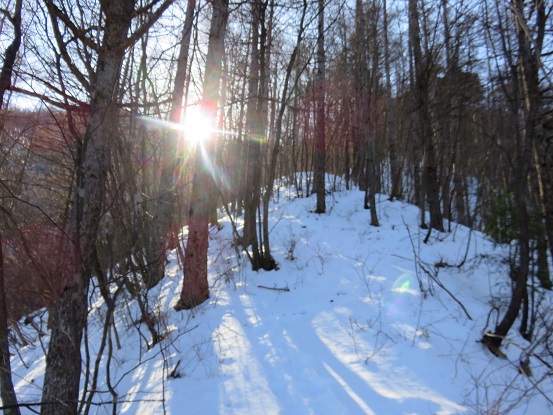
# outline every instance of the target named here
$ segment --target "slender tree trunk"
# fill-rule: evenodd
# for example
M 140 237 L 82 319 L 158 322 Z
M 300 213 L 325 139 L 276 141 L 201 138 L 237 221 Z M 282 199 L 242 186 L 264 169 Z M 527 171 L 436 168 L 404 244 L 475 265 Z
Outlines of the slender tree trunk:
M 244 208 L 244 227 L 243 242 L 245 247 L 252 246 L 252 267 L 255 271 L 261 268 L 261 253 L 259 249 L 259 240 L 256 227 L 257 221 L 256 213 L 259 208 L 261 187 L 261 144 L 258 140 L 263 133 L 261 116 L 259 112 L 260 90 L 260 69 L 259 32 L 261 24 L 262 3 L 258 0 L 252 4 L 252 25 L 250 65 L 248 85 L 248 105 L 246 115 L 247 134 L 246 141 L 246 152 L 247 150 Z
M 325 53 L 324 26 L 324 0 L 318 0 L 318 28 L 317 51 L 317 70 L 315 82 L 315 87 L 317 96 L 316 101 L 316 119 L 315 142 L 315 162 L 314 185 L 314 191 L 316 192 L 317 198 L 315 213 L 320 214 L 326 212 L 325 195 L 326 191 L 325 186 L 326 157 L 325 128 Z
M 4 265 L 2 242 L 2 236 L 0 233 L 0 395 L 3 406 L 9 407 L 3 411 L 7 415 L 19 415 L 19 411 L 17 399 L 12 379 L 11 368 L 11 361 L 9 345 L 9 333 L 8 312 L 6 300 Z M 5 108 L 5 102 L 4 97 L 12 82 L 12 75 L 15 62 L 21 43 L 22 34 L 21 25 L 22 0 L 16 0 L 14 12 L 11 20 L 13 25 L 14 34 L 14 38 L 12 42 L 5 51 L 3 65 L 0 74 L 0 111 Z M 0 120 L 0 131 L 3 130 L 3 120 Z
M 527 36 L 523 21 L 523 13 L 524 4 L 523 0 L 513 0 L 512 4 L 515 15 L 518 44 L 519 61 L 517 66 L 513 65 L 511 69 L 511 81 L 513 85 L 512 111 L 515 121 L 516 132 L 515 149 L 516 153 L 513 173 L 514 181 L 514 194 L 517 217 L 519 258 L 514 278 L 509 306 L 504 316 L 495 329 L 493 336 L 485 335 L 483 340 L 493 352 L 498 348 L 514 323 L 519 313 L 526 294 L 530 263 L 530 236 L 528 206 L 528 181 L 532 157 L 531 152 L 532 144 L 536 136 L 536 126 L 539 98 L 537 75 L 537 70 L 531 54 L 530 40 Z
M 537 268 L 537 276 L 539 281 L 542 288 L 550 290 L 552 289 L 552 283 L 550 274 L 548 258 L 547 241 L 542 231 L 538 238 L 536 242 Z
M 380 186 L 379 173 L 376 161 L 377 149 L 377 125 L 376 96 L 379 83 L 378 76 L 378 66 L 379 62 L 378 58 L 379 54 L 378 49 L 378 9 L 373 5 L 372 12 L 372 28 L 371 32 L 372 52 L 372 71 L 366 71 L 365 75 L 367 78 L 366 85 L 368 86 L 367 91 L 368 96 L 365 99 L 366 104 L 365 109 L 366 125 L 368 126 L 369 136 L 367 152 L 368 156 L 366 168 L 368 172 L 365 206 L 368 202 L 371 216 L 371 226 L 379 226 L 379 223 L 376 206 L 376 196 L 377 190 Z M 368 64 L 368 55 L 366 63 Z
M 188 241 L 185 252 L 183 283 L 180 299 L 175 306 L 175 310 L 190 309 L 202 303 L 209 298 L 209 287 L 207 271 L 207 264 L 209 225 L 209 220 L 213 205 L 213 195 L 215 191 L 215 185 L 212 175 L 214 171 L 208 167 L 213 163 L 214 132 L 211 140 L 204 144 L 198 144 L 195 153 L 195 169 L 189 216 L 189 228 Z M 216 119 L 223 60 L 224 56 L 224 41 L 228 16 L 228 0 L 214 0 L 206 62 L 205 78 L 203 85 L 203 102 L 202 109 L 211 118 Z
M 356 0 L 355 9 L 355 42 L 354 49 L 355 51 L 353 59 L 354 63 L 354 84 L 355 106 L 354 112 L 355 116 L 354 125 L 356 149 L 354 151 L 356 176 L 359 187 L 365 194 L 364 208 L 368 209 L 367 201 L 368 189 L 368 169 L 367 167 L 369 155 L 367 153 L 369 146 L 367 137 L 369 133 L 366 117 L 368 117 L 369 105 L 368 79 L 370 75 L 367 63 L 367 48 L 365 12 L 362 0 Z
M 12 43 L 6 48 L 4 55 L 4 60 L 1 72 L 0 73 L 0 109 L 4 109 L 4 100 L 5 94 L 11 85 L 13 71 L 18 52 L 21 44 L 22 36 L 21 24 L 22 0 L 16 0 L 14 13 L 11 19 L 10 19 L 13 25 L 13 31 L 14 31 Z
M 351 171 L 350 160 L 350 136 L 349 129 L 346 128 L 346 133 L 344 141 L 344 147 L 343 151 L 344 155 L 344 178 L 345 182 L 346 190 L 350 190 L 350 182 L 351 180 L 350 175 Z
M 305 19 L 308 5 L 307 0 L 303 0 L 301 20 L 296 42 L 286 69 L 279 107 L 278 113 L 275 122 L 274 144 L 270 159 L 269 169 L 265 185 L 265 192 L 263 196 L 263 204 L 267 207 L 263 212 L 263 231 L 264 241 L 267 247 L 269 246 L 269 234 L 268 207 L 271 200 L 273 194 L 273 190 L 276 173 L 278 157 L 282 136 L 284 114 L 289 100 L 289 87 L 291 76 L 306 28 L 305 23 Z M 276 269 L 276 263 L 266 248 L 265 253 L 266 258 L 265 263 L 272 269 Z
M 366 29 L 367 25 L 366 14 L 362 0 L 356 0 L 356 23 L 355 32 L 357 37 L 355 74 L 354 78 L 358 86 L 356 130 L 360 147 L 358 157 L 362 157 L 362 162 L 360 186 L 364 193 L 364 209 L 370 209 L 372 227 L 378 225 L 375 196 L 375 176 L 376 170 L 375 166 L 376 134 L 374 119 L 374 110 L 371 106 L 375 77 L 376 65 L 371 69 L 369 65 L 369 42 Z M 372 45 L 373 63 L 377 60 L 374 33 L 377 27 L 373 26 L 374 31 L 371 35 L 373 41 Z
M 549 138 L 544 138 L 540 145 L 541 148 L 539 165 L 540 173 L 540 195 L 542 211 L 543 212 L 546 229 L 547 238 L 549 242 L 549 249 L 551 258 L 553 258 L 553 152 L 551 148 L 551 143 L 553 140 L 550 136 Z
M 265 125 L 267 122 L 268 114 L 269 92 L 269 71 L 271 59 L 273 30 L 275 6 L 275 0 L 270 0 L 269 14 L 267 20 L 266 8 L 269 1 L 266 0 L 264 12 L 262 16 L 264 17 L 261 34 L 260 43 L 261 72 L 260 83 L 262 92 L 260 95 L 260 112 Z M 263 209 L 261 218 L 262 222 L 260 229 L 263 241 L 263 269 L 267 271 L 278 269 L 278 266 L 271 253 L 271 247 L 269 233 L 269 209 L 271 198 L 266 198 L 262 197 Z M 272 110 L 270 125 L 270 131 L 274 130 L 276 119 L 276 102 L 272 102 Z
M 410 44 L 413 51 L 415 85 L 413 85 L 415 98 L 415 109 L 417 116 L 418 126 L 417 131 L 423 152 L 423 169 L 422 173 L 430 217 L 430 227 L 442 232 L 444 231 L 442 213 L 440 203 L 440 194 L 438 176 L 438 165 L 435 152 L 434 141 L 432 136 L 430 107 L 429 83 L 431 74 L 429 65 L 428 58 L 423 56 L 422 52 L 419 19 L 419 14 L 417 0 L 409 0 L 409 28 Z
M 275 264 L 270 254 L 270 248 L 268 239 L 263 239 L 262 222 L 265 216 L 261 216 L 260 210 L 262 179 L 262 167 L 263 163 L 261 138 L 266 136 L 268 111 L 268 77 L 269 55 L 270 49 L 268 44 L 271 33 L 273 2 L 271 6 L 268 22 L 267 18 L 267 11 L 268 1 L 257 0 L 252 5 L 252 24 L 250 74 L 248 85 L 249 97 L 246 123 L 249 128 L 249 136 L 247 142 L 248 153 L 246 171 L 246 190 L 244 224 L 244 245 L 252 247 L 251 263 L 253 270 L 263 269 L 268 270 L 274 269 Z
M 545 117 L 543 105 L 543 92 L 540 87 L 540 80 L 539 71 L 542 64 L 542 52 L 548 14 L 547 14 L 545 1 L 534 0 L 530 2 L 524 2 L 517 0 L 513 0 L 513 8 L 517 22 L 518 42 L 520 51 L 519 62 L 521 70 L 524 98 L 527 107 L 528 117 L 531 122 L 531 133 L 534 163 L 537 174 L 539 192 L 542 212 L 544 219 L 547 238 L 549 242 L 550 255 L 553 259 L 553 153 L 552 149 L 553 133 L 550 128 L 546 132 L 545 123 Z M 532 27 L 534 35 L 533 39 L 528 28 L 531 24 L 527 19 L 524 13 L 525 5 L 533 11 L 529 14 L 535 16 L 535 22 Z
M 246 111 L 246 94 L 248 82 L 244 81 L 241 87 L 241 92 L 239 102 L 239 113 L 238 120 L 239 120 L 235 159 L 236 167 L 237 186 L 236 193 L 236 215 L 240 217 L 247 195 L 247 188 L 246 183 L 247 167 L 240 161 L 247 160 L 247 141 L 244 137 L 244 124 L 243 122 Z M 250 53 L 250 47 L 248 46 L 245 60 L 247 61 Z M 242 243 L 246 243 L 245 238 L 244 237 Z M 244 228 L 247 226 L 244 223 Z
M 0 396 L 2 400 L 2 405 L 7 408 L 3 410 L 5 415 L 19 415 L 19 409 L 11 374 L 11 367 L 9 347 L 9 335 L 8 313 L 6 301 L 4 266 L 3 250 L 2 243 L 2 236 L 0 233 Z
M 402 174 L 398 160 L 396 146 L 396 129 L 394 117 L 394 106 L 392 96 L 390 61 L 388 25 L 387 2 L 383 1 L 383 16 L 384 20 L 383 24 L 384 34 L 384 58 L 386 82 L 386 133 L 388 141 L 388 145 L 390 169 L 391 188 L 390 193 L 390 200 L 402 196 L 403 191 L 402 186 Z
M 149 273 L 145 276 L 146 287 L 151 288 L 158 284 L 165 274 L 166 256 L 166 251 L 177 246 L 178 228 L 183 222 L 175 216 L 178 203 L 177 196 L 179 176 L 178 159 L 182 145 L 179 141 L 179 129 L 167 129 L 164 133 L 161 149 L 162 166 L 160 176 L 159 195 L 155 209 L 155 219 L 153 223 L 153 248 L 154 252 L 150 259 L 153 263 L 148 266 Z M 185 20 L 183 28 L 172 95 L 169 121 L 177 124 L 181 123 L 185 85 L 188 74 L 189 49 L 196 4 L 196 0 L 188 0 Z
M 519 186 L 515 197 L 516 201 L 518 218 L 517 223 L 519 235 L 518 245 L 519 247 L 519 256 L 518 265 L 514 277 L 510 301 L 506 313 L 496 327 L 492 336 L 486 334 L 483 339 L 484 343 L 496 354 L 499 347 L 514 323 L 520 311 L 525 296 L 527 292 L 527 282 L 529 271 L 529 265 L 530 261 L 528 217 L 526 205 L 525 192 L 520 186 L 525 187 L 526 182 L 522 185 L 519 179 Z

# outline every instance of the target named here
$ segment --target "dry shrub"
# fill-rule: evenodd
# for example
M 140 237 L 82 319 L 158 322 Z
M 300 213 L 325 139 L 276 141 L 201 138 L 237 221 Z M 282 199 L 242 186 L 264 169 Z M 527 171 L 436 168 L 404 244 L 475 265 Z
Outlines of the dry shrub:
M 4 268 L 8 314 L 11 320 L 17 320 L 33 311 L 52 304 L 72 282 L 77 270 L 78 260 L 74 243 L 66 232 L 52 224 L 34 224 L 6 232 L 2 238 L 4 257 Z

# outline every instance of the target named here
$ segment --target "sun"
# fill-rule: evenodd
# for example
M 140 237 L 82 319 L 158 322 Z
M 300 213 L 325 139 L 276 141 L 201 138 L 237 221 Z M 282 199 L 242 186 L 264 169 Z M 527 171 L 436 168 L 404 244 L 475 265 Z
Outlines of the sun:
M 188 142 L 194 144 L 200 143 L 208 139 L 214 131 L 214 121 L 200 110 L 198 107 L 192 107 L 187 111 L 185 119 L 181 126 L 184 133 L 184 139 Z

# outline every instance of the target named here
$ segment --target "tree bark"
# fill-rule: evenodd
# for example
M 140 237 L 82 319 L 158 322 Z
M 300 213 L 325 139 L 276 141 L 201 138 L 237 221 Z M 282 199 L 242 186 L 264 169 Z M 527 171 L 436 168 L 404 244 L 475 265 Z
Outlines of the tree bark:
M 5 92 L 10 88 L 14 66 L 21 43 L 22 37 L 21 22 L 22 0 L 16 0 L 13 16 L 9 19 L 13 26 L 14 36 L 12 43 L 7 48 L 4 55 L 4 60 L 1 72 L 0 73 L 0 109 L 4 109 L 4 100 Z
M 524 98 L 527 113 L 529 134 L 531 134 L 534 164 L 537 174 L 538 186 L 542 212 L 551 256 L 553 259 L 553 133 L 551 129 L 547 132 L 545 126 L 545 118 L 543 104 L 543 92 L 540 86 L 539 70 L 542 65 L 542 52 L 547 20 L 546 2 L 535 0 L 527 3 L 517 0 L 513 0 L 513 8 L 517 25 L 519 52 L 519 62 L 521 73 Z M 530 15 L 535 15 L 535 22 L 530 32 L 531 22 L 528 21 L 524 13 L 525 3 L 531 9 Z M 533 39 L 531 33 L 535 33 Z
M 412 86 L 415 99 L 415 111 L 417 115 L 417 131 L 423 152 L 423 169 L 422 173 L 430 217 L 430 227 L 441 232 L 444 232 L 443 219 L 441 208 L 438 174 L 438 163 L 437 163 L 431 126 L 430 101 L 429 89 L 430 85 L 431 70 L 428 57 L 423 56 L 421 44 L 421 38 L 419 20 L 419 14 L 417 0 L 409 0 L 409 32 L 410 44 L 413 51 L 414 67 L 414 76 L 415 84 Z
M 209 289 L 207 264 L 209 225 L 209 220 L 214 204 L 213 196 L 215 192 L 215 185 L 212 175 L 216 172 L 209 167 L 213 165 L 212 157 L 215 137 L 215 132 L 205 144 L 199 142 L 195 151 L 195 169 L 189 217 L 189 229 L 188 240 L 185 252 L 183 283 L 180 299 L 175 306 L 176 310 L 190 309 L 199 305 L 209 298 Z M 206 68 L 203 89 L 202 110 L 215 121 L 216 118 L 220 84 L 224 54 L 224 41 L 228 16 L 228 0 L 214 0 L 206 62 Z
M 389 39 L 388 32 L 388 25 L 387 2 L 383 1 L 383 16 L 384 20 L 383 24 L 384 34 L 384 58 L 386 82 L 386 133 L 388 140 L 388 146 L 390 169 L 391 188 L 390 193 L 390 200 L 402 197 L 403 190 L 402 181 L 402 173 L 399 164 L 396 147 L 396 129 L 394 117 L 394 106 L 392 98 L 391 73 L 390 64 Z
M 105 17 L 105 28 L 102 46 L 99 52 L 94 86 L 91 101 L 91 111 L 82 146 L 82 150 L 77 171 L 77 189 L 70 219 L 69 232 L 81 256 L 75 258 L 76 269 L 81 269 L 76 274 L 74 280 L 51 310 L 51 332 L 46 361 L 41 413 L 45 415 L 68 414 L 76 414 L 79 395 L 79 388 L 81 369 L 81 343 L 84 325 L 87 317 L 87 295 L 90 276 L 94 270 L 95 244 L 101 216 L 104 205 L 106 177 L 110 161 L 110 137 L 116 134 L 117 114 L 117 106 L 113 99 L 125 50 L 121 45 L 126 39 L 134 10 L 135 0 L 123 0 L 116 2 L 102 2 L 102 11 Z
M 5 415 L 19 415 L 20 413 L 14 387 L 12 382 L 9 343 L 9 334 L 8 313 L 6 301 L 4 266 L 3 250 L 2 243 L 2 236 L 0 233 L 0 396 L 2 400 L 2 405 L 7 408 L 3 410 Z
M 325 50 L 324 27 L 324 0 L 318 0 L 318 27 L 317 50 L 317 70 L 315 82 L 316 96 L 316 117 L 315 140 L 315 160 L 314 189 L 317 199 L 315 213 L 320 214 L 325 213 L 326 209 L 325 199 L 326 193 L 325 185 L 326 159 L 325 126 Z
M 263 7 L 260 43 L 260 80 L 259 109 L 265 132 L 268 117 L 269 89 L 269 73 L 271 54 L 275 5 L 275 0 L 266 0 Z M 271 253 L 271 247 L 269 235 L 269 207 L 270 199 L 262 198 L 262 211 L 260 229 L 260 234 L 262 237 L 262 245 L 263 249 L 262 253 L 263 259 L 262 266 L 264 270 L 269 271 L 279 269 Z M 273 130 L 276 120 L 276 102 L 273 102 L 272 107 L 273 111 L 271 115 L 270 125 L 269 129 Z M 267 5 L 269 5 L 269 12 L 267 15 Z
M 518 64 L 511 67 L 511 81 L 513 85 L 512 112 L 515 122 L 515 160 L 513 171 L 513 186 L 517 218 L 519 257 L 518 263 L 515 270 L 510 302 L 507 311 L 495 329 L 493 336 L 485 335 L 483 340 L 493 352 L 499 347 L 517 318 L 526 293 L 530 264 L 530 235 L 528 205 L 528 181 L 532 156 L 532 144 L 536 137 L 536 126 L 539 104 L 539 92 L 535 56 L 531 54 L 530 40 L 527 36 L 523 21 L 524 11 L 524 0 L 512 0 L 512 4 L 515 15 L 519 59 Z
M 8 312 L 6 300 L 4 265 L 2 242 L 2 236 L 0 233 L 0 396 L 4 407 L 10 407 L 4 410 L 5 415 L 19 415 L 19 411 L 17 399 L 12 379 L 11 368 L 11 361 L 9 343 L 9 331 Z M 12 42 L 5 51 L 4 57 L 4 61 L 0 75 L 0 111 L 5 108 L 4 99 L 5 93 L 11 85 L 12 75 L 15 62 L 21 43 L 22 36 L 21 25 L 22 0 L 16 0 L 13 16 L 10 20 L 13 24 L 14 38 Z M 0 120 L 0 131 L 3 129 L 2 124 L 2 120 Z
M 364 209 L 370 209 L 371 221 L 371 226 L 379 226 L 376 208 L 375 192 L 376 184 L 375 152 L 376 146 L 375 110 L 372 106 L 371 100 L 374 95 L 373 87 L 375 89 L 377 52 L 375 46 L 376 20 L 373 24 L 371 36 L 372 37 L 373 69 L 369 64 L 369 38 L 367 34 L 367 26 L 366 13 L 362 0 L 356 0 L 356 24 L 355 31 L 357 39 L 355 59 L 356 64 L 354 77 L 357 90 L 356 126 L 357 140 L 359 147 L 357 157 L 360 161 L 360 175 L 363 180 L 359 181 L 361 189 L 364 190 Z
M 259 208 L 261 193 L 261 145 L 259 141 L 264 129 L 260 112 L 260 102 L 261 98 L 260 85 L 261 60 L 259 46 L 259 33 L 261 24 L 262 2 L 258 0 L 252 3 L 251 45 L 250 64 L 248 84 L 248 102 L 246 116 L 246 155 L 246 170 L 245 185 L 243 247 L 252 246 L 252 269 L 257 270 L 262 268 L 262 263 L 257 230 L 257 219 L 256 215 Z

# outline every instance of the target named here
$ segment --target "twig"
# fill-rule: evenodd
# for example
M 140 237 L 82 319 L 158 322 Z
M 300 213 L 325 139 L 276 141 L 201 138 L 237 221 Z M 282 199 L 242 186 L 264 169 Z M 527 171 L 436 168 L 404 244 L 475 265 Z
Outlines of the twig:
M 460 263 L 451 265 L 441 260 L 439 262 L 435 263 L 435 267 L 440 268 L 460 268 L 464 265 L 468 258 L 470 245 L 472 230 L 470 228 L 469 233 L 468 240 L 464 256 Z
M 423 265 L 421 261 L 416 262 L 422 270 L 441 288 L 460 306 L 470 320 L 474 320 L 472 318 L 463 304 L 441 283 L 441 281 L 426 268 Z
M 291 290 L 287 287 L 270 287 L 262 285 L 257 285 L 258 288 L 269 289 L 267 290 L 281 291 L 288 292 Z

